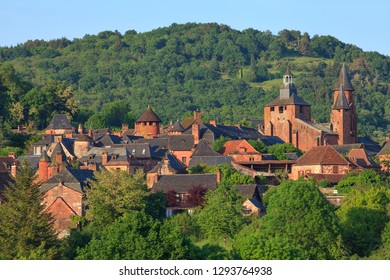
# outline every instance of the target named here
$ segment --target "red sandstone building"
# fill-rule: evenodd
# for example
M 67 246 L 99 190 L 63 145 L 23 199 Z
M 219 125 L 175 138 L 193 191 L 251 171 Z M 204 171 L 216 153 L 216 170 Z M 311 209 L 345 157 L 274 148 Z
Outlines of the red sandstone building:
M 157 137 L 160 133 L 160 128 L 161 120 L 153 111 L 149 105 L 146 110 L 136 122 L 135 125 L 135 130 L 134 135 L 137 136 L 141 136 L 145 138 L 152 138 Z
M 353 99 L 353 93 L 354 89 L 350 82 L 347 71 L 344 64 L 334 89 L 334 103 L 331 110 L 330 119 L 330 123 L 315 123 L 311 118 L 311 105 L 298 96 L 298 92 L 293 82 L 293 76 L 288 69 L 283 77 L 283 83 L 280 89 L 280 94 L 276 99 L 265 105 L 264 110 L 264 131 L 266 135 L 277 136 L 287 143 L 291 143 L 296 147 L 304 151 L 308 151 L 313 147 L 329 145 L 337 145 L 357 143 L 357 122 L 356 111 Z

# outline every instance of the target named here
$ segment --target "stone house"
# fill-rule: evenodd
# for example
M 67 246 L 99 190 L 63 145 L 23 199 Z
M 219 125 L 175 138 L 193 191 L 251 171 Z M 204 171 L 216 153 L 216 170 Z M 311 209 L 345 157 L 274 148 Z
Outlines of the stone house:
M 49 179 L 47 180 L 41 185 L 40 190 L 44 195 L 44 202 L 46 209 L 54 217 L 54 224 L 53 226 L 57 233 L 59 238 L 66 236 L 69 232 L 69 229 L 76 226 L 72 224 L 72 217 L 77 216 L 84 216 L 85 212 L 85 208 L 83 202 L 85 198 L 85 190 L 89 184 L 89 180 L 93 179 L 93 172 L 89 170 L 84 170 L 74 169 L 66 167 Z
M 222 155 L 226 156 L 230 156 L 235 161 L 258 161 L 262 160 L 262 154 L 255 149 L 245 140 L 228 140 L 224 145 L 221 151 L 219 151 Z
M 47 134 L 56 135 L 62 135 L 66 134 L 69 139 L 74 132 L 76 131 L 65 114 L 54 114 L 49 124 L 45 130 L 46 135 Z

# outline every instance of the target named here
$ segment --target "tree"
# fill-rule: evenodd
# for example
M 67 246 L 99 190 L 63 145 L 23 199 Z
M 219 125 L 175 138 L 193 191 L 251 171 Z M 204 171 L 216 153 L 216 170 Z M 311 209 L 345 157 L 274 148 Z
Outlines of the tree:
M 381 233 L 389 219 L 390 199 L 390 189 L 388 188 L 376 186 L 377 187 L 370 187 L 363 190 L 359 189 L 354 190 L 344 199 L 341 207 L 337 212 L 341 222 L 342 234 L 345 244 L 352 254 L 356 254 L 362 257 L 366 257 L 370 255 L 372 251 L 378 248 L 381 243 Z
M 284 181 L 269 198 L 269 203 L 267 209 L 267 214 L 259 221 L 251 224 L 241 231 L 237 236 L 234 243 L 234 253 L 237 258 L 248 259 L 337 259 L 345 256 L 345 251 L 342 243 L 337 216 L 335 215 L 333 206 L 329 204 L 312 182 L 300 181 Z
M 162 223 L 141 211 L 131 211 L 118 218 L 112 223 L 103 229 L 99 236 L 94 236 L 90 242 L 83 248 L 78 250 L 78 254 L 77 259 L 111 260 L 124 259 L 134 260 L 137 259 L 146 260 L 169 259 L 189 259 L 191 255 L 191 249 L 192 244 L 188 238 L 179 232 L 179 225 L 173 221 L 168 220 Z
M 40 193 L 39 186 L 34 182 L 35 178 L 35 172 L 27 161 L 22 161 L 18 169 L 17 176 L 12 184 L 4 190 L 3 194 L 5 198 L 5 202 L 0 205 L 0 241 L 2 245 L 0 248 L 0 259 L 52 259 L 56 257 L 58 242 L 54 231 L 52 227 L 53 223 L 53 219 L 45 209 L 43 202 L 43 194 Z
M 206 194 L 204 207 L 200 212 L 197 217 L 198 224 L 205 236 L 212 238 L 217 238 L 221 239 L 225 237 L 229 237 L 231 238 L 240 230 L 244 223 L 244 219 L 241 213 L 242 202 L 242 198 L 238 193 L 237 189 L 221 183 L 214 191 L 209 190 Z
M 222 149 L 224 145 L 227 141 L 231 140 L 230 138 L 222 136 L 221 135 L 218 139 L 213 142 L 212 149 L 217 152 L 220 152 Z
M 90 188 L 86 194 L 86 205 L 87 207 L 86 216 L 89 221 L 93 221 L 95 225 L 104 226 L 112 222 L 118 217 L 129 211 L 136 210 L 144 210 L 146 206 L 146 199 L 149 194 L 147 190 L 143 171 L 137 171 L 133 176 L 124 171 L 119 170 L 111 171 L 103 170 L 94 174 L 96 179 L 97 180 L 91 182 Z

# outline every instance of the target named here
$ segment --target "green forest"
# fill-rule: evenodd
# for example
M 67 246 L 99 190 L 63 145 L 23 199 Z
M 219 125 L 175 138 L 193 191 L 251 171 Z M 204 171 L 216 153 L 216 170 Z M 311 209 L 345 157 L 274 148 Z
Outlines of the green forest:
M 119 127 L 123 121 L 132 124 L 150 104 L 165 124 L 189 115 L 197 108 L 201 109 L 204 120 L 216 119 L 225 124 L 241 123 L 250 124 L 247 119 L 263 119 L 263 106 L 277 96 L 284 72 L 289 68 L 295 76 L 294 81 L 300 95 L 312 105 L 312 116 L 318 122 L 328 122 L 332 100 L 332 91 L 342 64 L 346 62 L 355 91 L 355 99 L 359 121 L 358 128 L 360 136 L 370 136 L 381 144 L 390 124 L 390 57 L 374 52 L 364 52 L 357 46 L 344 43 L 332 36 L 312 36 L 297 30 L 282 30 L 276 35 L 268 31 L 259 31 L 250 28 L 242 31 L 235 30 L 225 25 L 213 23 L 203 24 L 177 24 L 143 33 L 130 30 L 122 34 L 117 31 L 103 31 L 96 35 L 89 35 L 71 40 L 64 38 L 49 41 L 31 40 L 13 47 L 0 47 L 0 97 L 2 101 L 0 115 L 9 127 L 25 124 L 32 130 L 45 128 L 54 113 L 66 113 L 76 125 L 81 122 L 88 128 Z

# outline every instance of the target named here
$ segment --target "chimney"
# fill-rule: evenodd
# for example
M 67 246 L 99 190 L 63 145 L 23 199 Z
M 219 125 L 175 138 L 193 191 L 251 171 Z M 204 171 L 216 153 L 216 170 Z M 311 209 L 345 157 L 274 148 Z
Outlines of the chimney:
M 217 170 L 216 176 L 217 174 L 217 183 L 220 184 L 221 182 L 221 170 L 219 167 Z
M 210 125 L 217 126 L 217 121 L 215 120 L 210 120 Z
M 108 161 L 108 156 L 107 152 L 103 152 L 102 155 L 102 165 L 106 165 Z
M 78 134 L 84 134 L 84 129 L 81 123 L 79 123 L 78 128 Z
M 128 124 L 127 123 L 123 123 L 122 126 L 122 134 L 126 131 L 128 130 Z
M 387 142 L 389 142 L 390 140 L 390 135 L 386 135 L 385 140 Z
M 62 142 L 63 135 L 55 135 L 54 138 L 54 142 Z
M 201 111 L 198 109 L 200 108 L 196 109 L 196 111 L 194 111 L 194 122 L 197 124 L 201 124 L 202 122 L 201 115 Z
M 58 165 L 62 165 L 62 154 L 59 150 L 56 154 L 55 158 L 56 160 L 56 164 Z
M 197 145 L 199 143 L 200 133 L 199 125 L 198 123 L 194 123 L 192 126 L 192 134 L 194 138 L 194 145 Z
M 158 182 L 158 173 L 147 173 L 147 187 L 148 189 L 152 189 L 153 185 Z
M 16 178 L 17 168 L 15 161 L 11 166 L 11 175 L 15 178 Z

